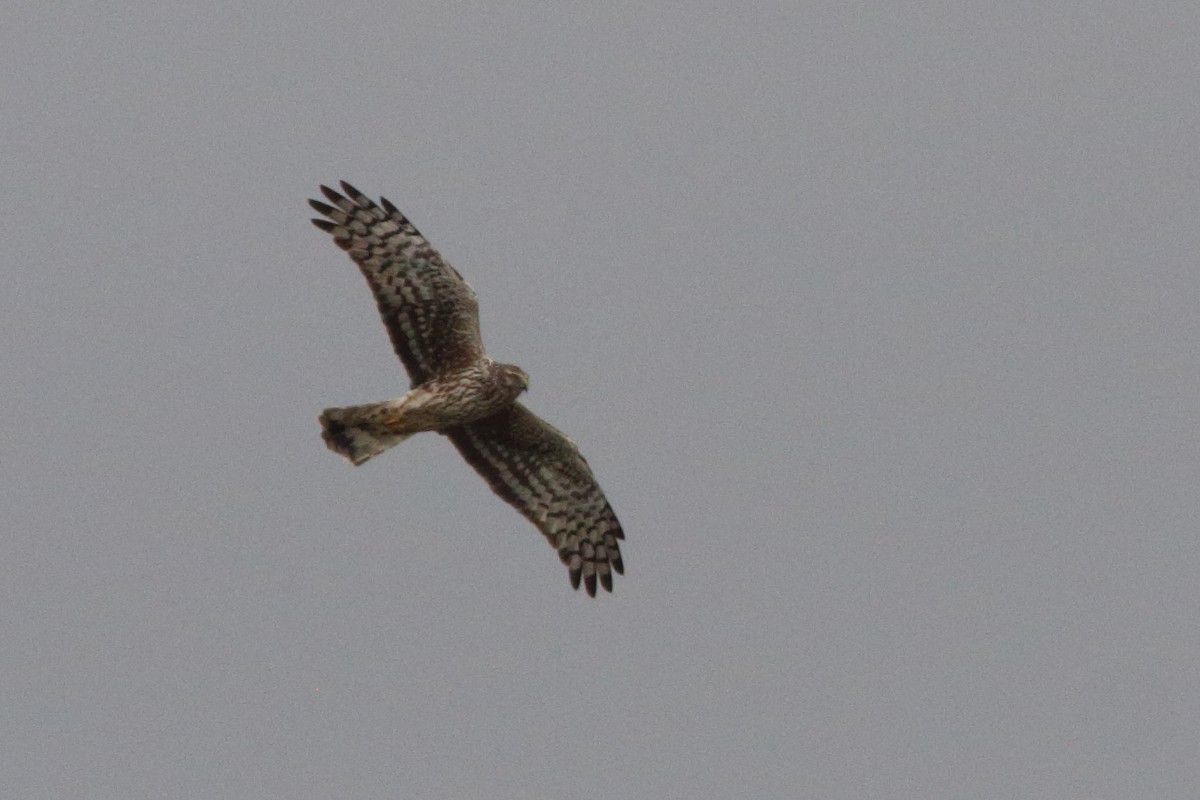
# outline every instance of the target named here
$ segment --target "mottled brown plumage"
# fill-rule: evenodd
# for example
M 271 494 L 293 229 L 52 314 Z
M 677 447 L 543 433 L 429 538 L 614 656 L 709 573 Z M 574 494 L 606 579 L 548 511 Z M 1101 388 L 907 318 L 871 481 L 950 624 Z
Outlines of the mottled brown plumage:
M 464 280 L 392 204 L 382 197 L 379 206 L 343 181 L 345 196 L 322 185 L 321 191 L 333 205 L 311 199 L 309 205 L 329 219 L 313 219 L 356 263 L 369 284 L 394 347 L 411 379 L 411 391 L 397 400 L 352 407 L 326 409 L 319 418 L 328 447 L 358 465 L 420 431 L 435 431 L 448 437 L 497 494 L 531 521 L 557 550 L 576 589 L 582 584 L 594 597 L 597 584 L 611 592 L 613 572 L 624 573 L 618 541 L 624 538 L 621 526 L 582 455 L 569 438 L 515 401 L 528 387 L 528 376 L 517 366 L 496 363 L 485 354 L 480 336 L 477 297 Z

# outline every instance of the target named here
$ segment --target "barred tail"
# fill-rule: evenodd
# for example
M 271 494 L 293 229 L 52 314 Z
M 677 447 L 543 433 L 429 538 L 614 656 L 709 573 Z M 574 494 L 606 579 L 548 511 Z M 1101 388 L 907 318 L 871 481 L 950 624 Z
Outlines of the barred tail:
M 323 429 L 322 436 L 329 449 L 344 457 L 356 466 L 411 437 L 411 433 L 396 433 L 380 424 L 381 413 L 394 406 L 393 402 L 341 408 L 331 408 L 324 410 L 318 419 Z

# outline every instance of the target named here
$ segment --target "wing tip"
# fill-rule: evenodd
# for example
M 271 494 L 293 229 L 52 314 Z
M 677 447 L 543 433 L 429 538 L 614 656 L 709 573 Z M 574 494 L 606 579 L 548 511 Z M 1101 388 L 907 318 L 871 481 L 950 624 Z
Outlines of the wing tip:
M 309 199 L 308 203 L 312 209 L 324 215 L 329 216 L 337 212 L 335 208 L 327 204 L 315 199 Z
M 348 201 L 345 197 L 335 190 L 322 183 L 319 187 L 321 192 L 328 200 L 336 205 Z
M 598 587 L 609 593 L 613 593 L 613 573 L 624 574 L 622 565 L 619 555 L 607 562 L 599 563 L 583 562 L 575 566 L 568 566 L 570 583 L 574 590 L 579 590 L 581 585 L 589 597 L 596 597 Z

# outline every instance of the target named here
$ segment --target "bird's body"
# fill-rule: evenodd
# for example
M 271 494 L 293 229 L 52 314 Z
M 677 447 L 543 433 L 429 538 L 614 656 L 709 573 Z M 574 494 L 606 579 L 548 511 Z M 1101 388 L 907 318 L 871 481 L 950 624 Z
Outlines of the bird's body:
M 363 463 L 388 448 L 419 432 L 437 432 L 478 421 L 510 406 L 528 385 L 527 376 L 519 368 L 486 360 L 446 374 L 436 374 L 398 399 L 359 406 L 326 409 L 319 418 L 327 445 L 356 465 Z
M 546 536 L 568 568 L 572 584 L 595 594 L 597 582 L 611 592 L 613 572 L 624 572 L 618 542 L 625 535 L 584 458 L 570 439 L 515 401 L 528 387 L 528 375 L 517 366 L 495 362 L 484 353 L 478 322 L 478 302 L 472 289 L 386 198 L 378 205 L 343 181 L 344 196 L 322 185 L 321 190 L 334 206 L 310 199 L 310 205 L 329 219 L 313 219 L 314 224 L 333 235 L 335 243 L 347 251 L 368 281 L 395 349 L 409 373 L 412 389 L 400 399 L 365 405 L 326 409 L 319 418 L 328 447 L 358 465 L 419 432 L 432 431 L 445 435 L 501 498 L 515 507 Z

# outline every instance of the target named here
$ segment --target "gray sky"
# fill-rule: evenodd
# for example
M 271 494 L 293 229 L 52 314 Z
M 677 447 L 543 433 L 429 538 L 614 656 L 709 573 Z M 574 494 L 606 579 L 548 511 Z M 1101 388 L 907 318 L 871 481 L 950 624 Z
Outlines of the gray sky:
M 0 417 L 0 795 L 27 798 L 621 797 L 626 798 L 1194 798 L 1200 784 L 1200 352 L 1200 13 L 1192 3 L 698 4 L 385 3 L 361 1 L 254 10 L 241 4 L 15 3 L 0 12 L 4 224 Z M 528 404 L 579 442 L 627 529 L 626 574 L 611 597 L 573 593 L 552 549 L 437 436 L 418 437 L 357 470 L 324 449 L 315 420 L 320 408 L 393 398 L 408 386 L 358 271 L 307 219 L 317 185 L 344 179 L 398 204 L 479 292 L 488 352 L 532 374 Z

